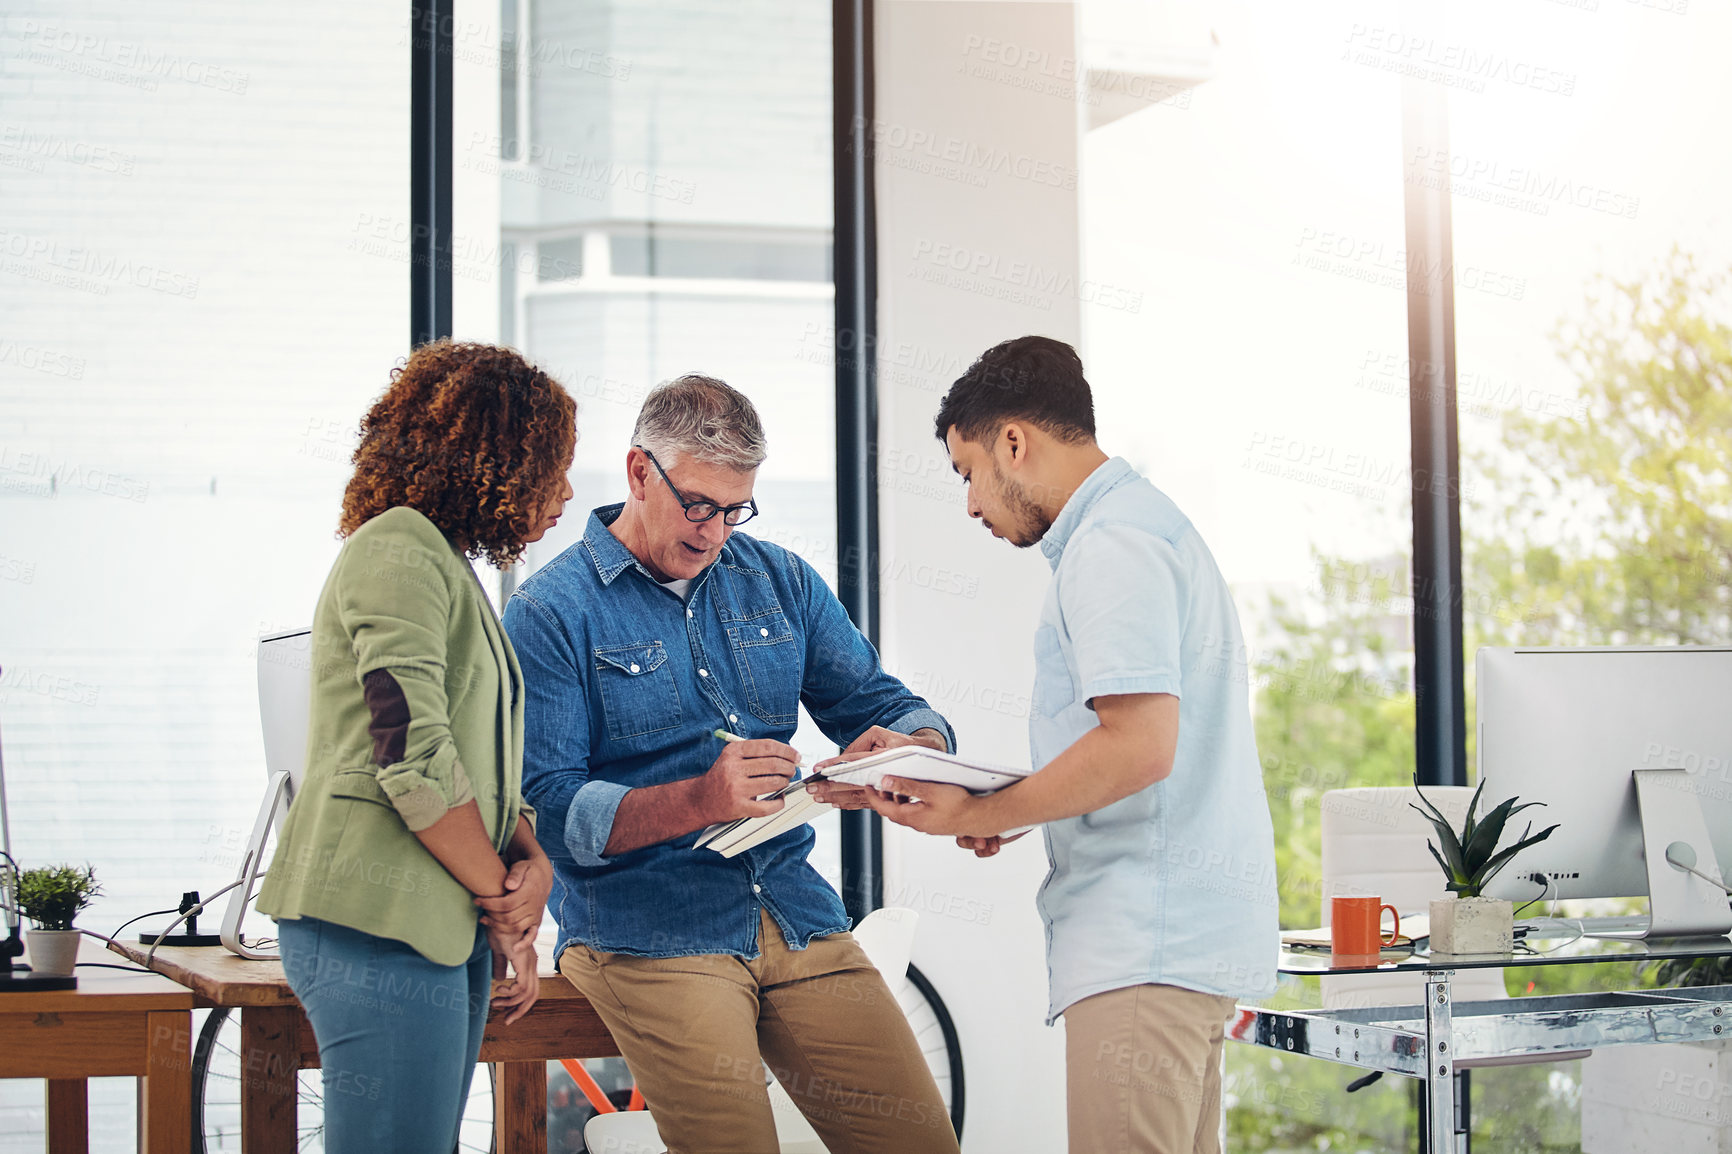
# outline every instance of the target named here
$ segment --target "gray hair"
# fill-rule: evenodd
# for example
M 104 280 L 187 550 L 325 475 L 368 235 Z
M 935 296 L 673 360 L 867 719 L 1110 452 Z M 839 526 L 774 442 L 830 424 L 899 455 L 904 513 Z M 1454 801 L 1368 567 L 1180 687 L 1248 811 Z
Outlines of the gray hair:
M 747 472 L 758 467 L 767 455 L 767 442 L 757 411 L 748 398 L 718 378 L 693 373 L 683 375 L 656 386 L 647 396 L 633 430 L 633 443 L 652 452 L 664 468 L 671 467 L 682 456 L 688 454 L 701 461 Z

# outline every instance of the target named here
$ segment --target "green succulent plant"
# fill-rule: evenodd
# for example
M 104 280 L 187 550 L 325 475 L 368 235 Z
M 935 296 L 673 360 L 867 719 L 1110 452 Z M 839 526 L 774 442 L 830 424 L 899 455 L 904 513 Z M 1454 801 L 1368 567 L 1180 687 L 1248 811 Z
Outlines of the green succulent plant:
M 1446 875 L 1448 890 L 1461 898 L 1481 897 L 1485 885 L 1521 850 L 1545 840 L 1559 826 L 1555 823 L 1535 836 L 1530 822 L 1517 843 L 1499 852 L 1497 847 L 1509 818 L 1524 809 L 1545 804 L 1537 802 L 1518 804 L 1514 796 L 1500 803 L 1478 821 L 1475 816 L 1484 785 L 1483 779 L 1471 799 L 1463 827 L 1458 835 L 1448 818 L 1420 792 L 1416 773 L 1414 777 L 1415 790 L 1424 806 L 1409 805 L 1428 819 L 1437 830 L 1442 848 L 1428 839 L 1428 847 Z
M 102 891 L 90 866 L 79 868 L 68 865 L 49 867 L 38 867 L 22 871 L 19 878 L 18 905 L 21 913 L 43 930 L 70 930 L 76 914 L 88 907 Z

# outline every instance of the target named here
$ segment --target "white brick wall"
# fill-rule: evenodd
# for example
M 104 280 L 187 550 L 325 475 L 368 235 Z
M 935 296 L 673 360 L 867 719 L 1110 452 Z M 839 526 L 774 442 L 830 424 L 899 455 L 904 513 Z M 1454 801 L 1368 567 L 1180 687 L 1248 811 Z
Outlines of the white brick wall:
M 232 841 L 246 832 L 262 782 L 251 644 L 263 627 L 305 621 L 336 546 L 332 535 L 353 425 L 407 345 L 407 270 L 400 240 L 371 238 L 372 222 L 407 221 L 408 5 L 356 5 L 317 0 L 285 7 L 17 0 L 0 23 L 0 667 L 0 708 L 15 850 L 25 863 L 93 862 L 107 893 L 81 921 L 104 931 L 139 912 L 173 905 L 183 889 L 215 890 L 233 873 Z M 41 1150 L 41 1084 L 0 1081 L 0 1150 Z M 93 1150 L 128 1148 L 133 1127 L 130 1085 L 115 1079 L 92 1092 Z

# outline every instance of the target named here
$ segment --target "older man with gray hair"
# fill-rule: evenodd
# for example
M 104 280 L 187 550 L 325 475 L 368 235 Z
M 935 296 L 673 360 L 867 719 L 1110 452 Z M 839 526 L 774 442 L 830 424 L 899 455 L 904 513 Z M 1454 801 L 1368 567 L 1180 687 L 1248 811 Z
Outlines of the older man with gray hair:
M 881 667 L 877 654 L 812 567 L 785 549 L 734 530 L 758 512 L 752 492 L 767 442 L 750 400 L 719 380 L 690 374 L 660 386 L 646 397 L 626 459 L 627 501 L 593 511 L 583 538 L 527 580 L 509 601 L 503 620 L 522 664 L 526 695 L 523 793 L 541 816 L 536 833 L 553 863 L 558 968 L 594 1005 L 626 1058 L 667 1147 L 676 1154 L 765 1154 L 778 1148 L 764 1074 L 767 1063 L 833 1153 L 958 1151 L 934 1078 L 889 988 L 849 934 L 843 903 L 807 860 L 815 833 L 803 824 L 731 859 L 693 844 L 708 824 L 776 812 L 781 801 L 759 801 L 798 774 L 799 753 L 789 745 L 802 703 L 824 733 L 851 754 L 910 743 L 953 749 L 950 724 Z M 718 728 L 746 740 L 722 743 Z

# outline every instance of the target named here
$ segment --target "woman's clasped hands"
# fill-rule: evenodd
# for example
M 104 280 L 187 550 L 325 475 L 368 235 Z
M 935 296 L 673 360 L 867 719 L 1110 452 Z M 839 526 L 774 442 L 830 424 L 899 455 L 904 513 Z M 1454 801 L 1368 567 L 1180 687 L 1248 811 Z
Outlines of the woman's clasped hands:
M 491 1005 L 492 1011 L 505 1014 L 504 1023 L 508 1025 L 522 1018 L 536 1002 L 539 992 L 538 960 L 534 946 L 553 879 L 551 864 L 543 853 L 519 858 L 509 867 L 503 885 L 503 892 L 497 896 L 475 898 L 493 955 L 493 976 L 495 983 Z M 505 981 L 509 967 L 510 981 Z

